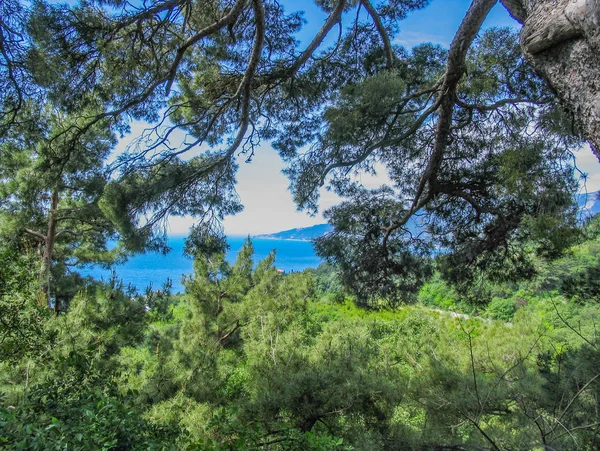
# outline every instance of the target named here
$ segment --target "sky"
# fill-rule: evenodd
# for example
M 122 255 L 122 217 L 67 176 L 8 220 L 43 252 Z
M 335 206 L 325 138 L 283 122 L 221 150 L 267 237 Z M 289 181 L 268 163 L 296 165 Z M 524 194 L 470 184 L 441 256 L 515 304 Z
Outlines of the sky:
M 303 212 L 298 212 L 288 189 L 288 181 L 281 171 L 285 166 L 268 143 L 262 143 L 251 163 L 244 163 L 243 156 L 239 163 L 237 190 L 244 208 L 243 212 L 224 220 L 225 233 L 230 236 L 269 233 L 300 227 L 304 227 L 326 222 L 321 215 L 324 210 L 340 201 L 334 194 L 321 190 L 320 211 L 314 218 Z M 423 42 L 430 42 L 448 47 L 470 3 L 470 0 L 433 0 L 428 8 L 411 13 L 407 19 L 400 24 L 400 31 L 394 42 L 410 48 Z M 297 37 L 303 44 L 308 42 L 325 19 L 324 13 L 316 8 L 312 0 L 298 1 L 288 0 L 283 2 L 288 11 L 305 10 L 305 17 L 308 23 Z M 589 174 L 587 181 L 587 192 L 600 191 L 600 165 L 588 147 L 577 154 L 577 164 L 580 169 Z M 502 5 L 498 4 L 493 8 L 484 24 L 483 29 L 496 26 L 520 26 L 508 14 Z M 168 234 L 173 235 L 186 235 L 195 219 L 188 217 L 172 217 L 169 221 Z M 368 187 L 375 187 L 386 181 L 384 173 L 380 179 L 365 176 L 361 181 Z M 342 24 L 348 26 L 352 18 L 346 17 Z M 331 32 L 329 43 L 337 33 L 337 29 Z

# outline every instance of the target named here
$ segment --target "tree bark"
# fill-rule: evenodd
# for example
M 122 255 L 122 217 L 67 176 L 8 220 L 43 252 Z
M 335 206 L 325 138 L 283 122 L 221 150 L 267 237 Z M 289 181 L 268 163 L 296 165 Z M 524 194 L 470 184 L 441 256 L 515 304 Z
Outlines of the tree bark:
M 56 215 L 58 207 L 58 189 L 54 187 L 51 197 L 51 204 L 48 216 L 48 225 L 46 237 L 44 237 L 45 245 L 44 253 L 42 257 L 42 267 L 41 274 L 43 291 L 47 302 L 48 308 L 52 310 L 50 289 L 51 285 L 51 268 L 56 237 L 57 220 Z M 55 299 L 54 311 L 57 312 L 57 304 Z
M 573 115 L 578 128 L 591 145 L 594 153 L 600 161 L 600 0 L 500 0 L 514 18 L 523 24 L 521 35 L 521 46 L 525 55 L 555 91 L 560 101 Z

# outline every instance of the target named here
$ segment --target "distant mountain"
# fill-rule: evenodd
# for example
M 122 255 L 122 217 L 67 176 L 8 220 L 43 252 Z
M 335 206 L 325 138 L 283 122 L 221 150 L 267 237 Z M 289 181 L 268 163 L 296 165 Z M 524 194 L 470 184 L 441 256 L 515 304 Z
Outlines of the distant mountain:
M 301 228 L 295 228 L 270 234 L 263 234 L 255 236 L 255 238 L 264 239 L 271 239 L 294 240 L 309 241 L 323 236 L 333 230 L 332 226 L 328 224 L 319 224 L 314 226 Z M 578 203 L 581 215 L 579 219 L 583 220 L 600 212 L 600 191 L 583 194 L 578 195 Z M 419 226 L 415 225 L 414 221 L 409 221 L 408 228 L 414 233 L 419 231 Z
M 328 224 L 319 224 L 314 226 L 301 228 L 296 228 L 270 234 L 264 234 L 256 236 L 254 238 L 265 239 L 273 239 L 296 240 L 309 241 L 320 237 L 333 230 L 332 226 Z

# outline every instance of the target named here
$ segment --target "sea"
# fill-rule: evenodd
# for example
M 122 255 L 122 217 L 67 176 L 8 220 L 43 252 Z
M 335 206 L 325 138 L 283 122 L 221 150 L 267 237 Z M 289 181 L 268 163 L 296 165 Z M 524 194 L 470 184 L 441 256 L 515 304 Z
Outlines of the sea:
M 183 252 L 185 237 L 170 237 L 168 243 L 171 250 L 168 254 L 152 253 L 139 254 L 132 257 L 126 262 L 111 269 L 107 269 L 97 266 L 93 266 L 80 271 L 85 276 L 90 276 L 99 280 L 110 280 L 114 269 L 117 276 L 126 286 L 130 285 L 142 294 L 150 285 L 152 290 L 161 289 L 168 280 L 172 282 L 171 293 L 180 293 L 184 291 L 182 280 L 183 275 L 190 275 L 193 270 L 193 260 L 189 257 L 185 256 Z M 316 268 L 322 261 L 314 252 L 313 244 L 309 241 L 253 238 L 252 242 L 255 250 L 254 259 L 255 264 L 267 257 L 271 251 L 276 250 L 275 267 L 288 273 L 299 271 L 309 268 Z M 233 264 L 246 237 L 227 237 L 230 248 L 225 258 Z

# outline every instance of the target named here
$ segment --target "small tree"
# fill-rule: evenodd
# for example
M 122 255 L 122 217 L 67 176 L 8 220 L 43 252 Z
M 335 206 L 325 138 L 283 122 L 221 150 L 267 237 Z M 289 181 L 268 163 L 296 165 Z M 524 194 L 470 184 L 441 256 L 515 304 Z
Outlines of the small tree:
M 3 200 L 0 204 L 0 233 L 4 240 L 27 240 L 36 243 L 40 259 L 40 285 L 50 307 L 58 311 L 61 301 L 67 301 L 56 289 L 56 281 L 67 272 L 69 267 L 78 267 L 92 262 L 109 264 L 121 255 L 119 249 L 108 250 L 108 241 L 117 238 L 116 229 L 100 210 L 98 203 L 110 176 L 105 168 L 105 160 L 116 142 L 115 137 L 106 123 L 100 123 L 89 129 L 74 142 L 68 131 L 76 120 L 47 104 L 39 107 L 30 105 L 27 114 L 39 118 L 35 124 L 19 129 L 13 129 L 10 135 L 3 141 L 0 153 L 0 193 Z

